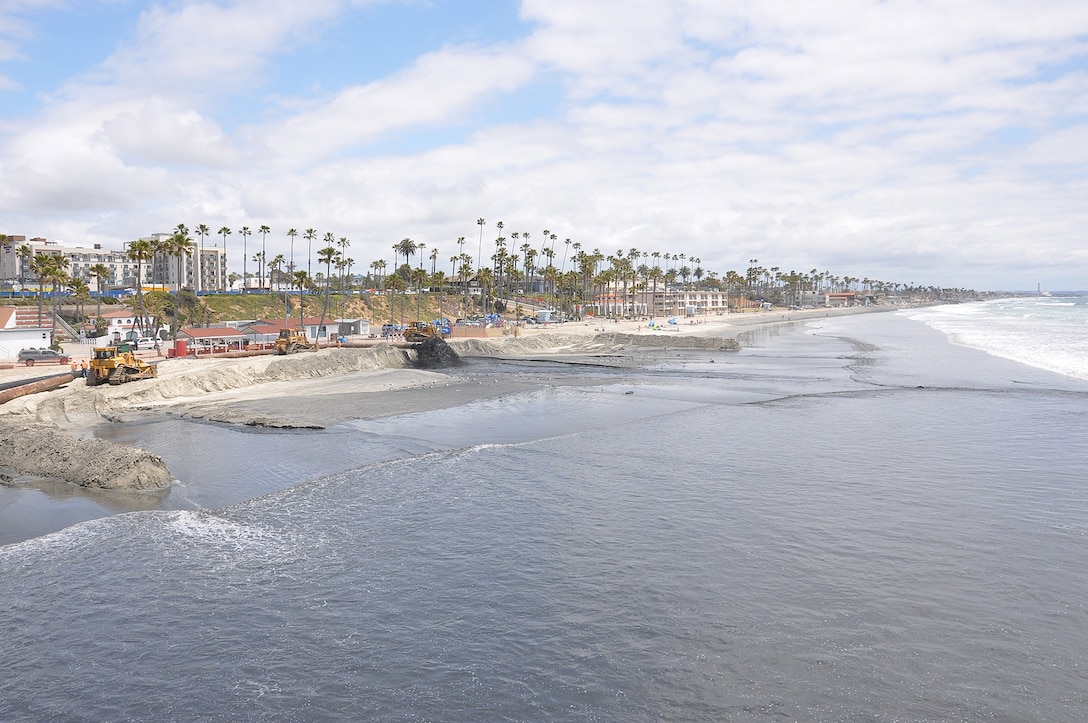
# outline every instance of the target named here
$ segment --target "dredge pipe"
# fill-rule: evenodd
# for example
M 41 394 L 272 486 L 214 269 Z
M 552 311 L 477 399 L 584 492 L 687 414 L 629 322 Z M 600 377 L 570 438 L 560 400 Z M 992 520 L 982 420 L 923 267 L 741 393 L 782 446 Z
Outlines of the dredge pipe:
M 71 373 L 63 373 L 0 390 L 0 405 L 19 397 L 56 388 L 64 384 L 74 381 L 75 375 Z

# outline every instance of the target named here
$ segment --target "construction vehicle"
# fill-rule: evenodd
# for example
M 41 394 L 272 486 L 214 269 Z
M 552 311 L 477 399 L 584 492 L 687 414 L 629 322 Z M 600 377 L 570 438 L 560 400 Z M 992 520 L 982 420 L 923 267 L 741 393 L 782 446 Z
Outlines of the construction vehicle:
M 135 380 L 153 378 L 157 376 L 157 367 L 134 356 L 126 343 L 119 346 L 97 347 L 93 348 L 93 355 L 89 362 L 86 383 L 89 387 L 105 383 L 116 385 Z
M 440 335 L 435 325 L 429 322 L 415 321 L 409 323 L 404 332 L 404 338 L 406 342 L 421 342 L 429 338 L 439 337 Z
M 317 344 L 308 340 L 308 338 L 304 329 L 285 328 L 280 330 L 279 335 L 275 342 L 275 351 L 277 354 L 284 355 L 306 350 L 313 350 L 317 348 Z

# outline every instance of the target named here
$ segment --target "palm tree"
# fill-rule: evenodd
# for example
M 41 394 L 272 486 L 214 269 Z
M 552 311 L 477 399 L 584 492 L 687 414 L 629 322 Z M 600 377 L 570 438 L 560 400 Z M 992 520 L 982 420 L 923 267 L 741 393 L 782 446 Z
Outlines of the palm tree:
M 42 298 L 44 291 L 44 282 L 49 281 L 51 285 L 52 303 L 53 330 L 55 333 L 58 293 L 61 286 L 66 285 L 69 279 L 67 268 L 70 262 L 68 258 L 57 254 L 38 253 L 35 257 L 35 266 L 39 284 L 39 324 L 42 311 Z
M 60 289 L 68 284 L 71 278 L 68 273 L 68 268 L 70 264 L 69 258 L 61 255 L 55 255 L 48 273 L 52 287 L 53 305 L 53 309 L 52 313 L 53 319 L 52 327 L 54 334 L 56 329 L 56 322 L 58 314 L 59 298 Z
M 345 237 L 341 237 L 336 244 L 339 250 L 339 254 L 342 258 L 346 254 L 346 250 L 350 245 L 350 241 Z M 345 282 L 342 274 L 340 285 L 342 291 L 345 287 Z
M 310 228 L 304 232 L 304 237 L 307 241 L 307 274 L 309 278 L 312 278 L 311 258 L 312 258 L 312 242 L 317 238 L 317 230 Z
M 242 278 L 243 284 L 243 293 L 248 293 L 248 276 L 246 263 L 247 259 L 247 247 L 246 243 L 248 236 L 252 233 L 247 226 L 243 226 L 239 232 L 243 237 L 243 274 Z
M 457 269 L 456 273 L 459 279 L 461 287 L 461 297 L 460 316 L 464 317 L 464 310 L 467 291 L 464 273 L 464 249 L 465 237 L 459 237 L 457 241 L 459 252 L 456 258 L 460 259 L 460 265 Z
M 184 270 L 184 262 L 185 258 L 192 255 L 194 247 L 193 243 L 186 232 L 178 231 L 172 235 L 169 241 L 168 248 L 169 254 L 177 258 L 177 287 L 176 294 L 179 295 L 185 281 Z M 175 311 L 180 304 L 175 300 Z M 183 228 L 179 224 L 179 228 Z
M 229 227 L 224 226 L 219 229 L 218 234 L 223 236 L 224 247 L 223 245 L 224 253 L 224 270 L 226 270 L 226 265 L 227 255 L 226 251 L 227 247 L 227 236 L 233 233 Z M 220 290 L 225 292 L 227 285 L 227 277 L 230 274 L 221 274 L 220 283 Z
M 269 276 L 270 290 L 275 283 L 278 279 L 282 284 L 282 267 L 287 262 L 283 254 L 278 254 L 267 264 L 270 268 Z
M 200 237 L 199 252 L 195 266 L 197 291 L 205 291 L 202 266 L 203 260 L 204 240 L 206 236 L 210 234 L 210 230 L 205 224 L 201 223 L 196 228 L 195 233 Z
M 271 232 L 271 230 L 268 225 L 263 225 L 259 228 L 259 232 L 262 236 L 262 260 L 260 268 L 260 286 L 263 288 L 265 273 L 266 275 L 266 268 L 265 263 L 267 259 L 266 248 L 266 242 L 267 234 Z
M 478 246 L 478 253 L 477 258 L 482 264 L 482 238 L 483 234 L 484 226 L 486 222 L 484 218 L 480 217 L 482 218 L 478 218 L 477 223 L 480 227 L 480 236 Z
M 331 267 L 333 262 L 338 256 L 338 252 L 335 246 L 330 245 L 318 251 L 318 257 L 319 263 L 326 263 L 324 306 L 321 318 L 323 323 L 329 305 L 329 301 L 331 280 Z M 326 236 L 332 237 L 331 232 Z M 317 333 L 320 334 L 320 328 Z
M 161 238 L 150 239 L 152 252 L 152 256 L 149 267 L 149 274 L 151 277 L 153 291 L 157 285 L 157 278 L 161 278 L 164 292 L 166 288 L 166 276 L 165 272 L 166 266 L 165 257 L 161 264 L 159 260 L 160 255 L 164 256 L 168 255 L 165 249 L 168 240 Z
M 37 278 L 38 284 L 38 323 L 41 324 L 41 317 L 43 313 L 44 283 L 48 272 L 51 267 L 51 255 L 41 252 L 37 252 L 34 256 L 30 265 L 32 270 Z
M 409 238 L 405 238 L 393 246 L 395 253 L 405 256 L 405 265 L 409 265 L 409 257 L 414 254 L 418 247 L 418 244 Z M 396 260 L 393 265 L 396 266 Z
M 376 288 L 381 286 L 382 271 L 386 266 L 386 262 L 381 259 L 371 262 L 370 267 L 378 278 Z
M 137 266 L 136 282 L 137 298 L 137 327 L 142 329 L 142 321 L 145 314 L 142 291 L 143 281 L 142 269 L 143 263 L 153 259 L 155 251 L 151 242 L 146 239 L 140 239 L 128 245 L 127 254 L 128 258 L 136 262 Z
M 290 228 L 286 235 L 290 238 L 290 252 L 288 262 L 288 270 L 293 273 L 295 266 L 293 256 L 293 247 L 295 239 L 300 233 L 294 228 Z
M 409 270 L 410 279 L 415 282 L 416 287 L 417 309 L 417 321 L 421 320 L 422 285 L 427 275 L 425 270 L 421 265 L 421 267 Z
M 33 270 L 34 253 L 31 247 L 26 244 L 21 244 L 16 253 L 21 262 L 20 265 L 20 284 L 21 290 L 25 289 L 27 271 Z
M 282 285 L 282 279 L 283 273 L 281 268 L 286 261 L 282 254 L 277 254 L 268 265 L 271 269 L 269 276 L 269 290 L 272 291 L 278 278 Z M 285 290 L 284 296 L 285 310 L 285 319 L 289 318 L 289 290 Z
M 344 290 L 345 273 L 346 265 L 346 259 L 338 249 L 334 263 L 337 270 L 337 285 L 338 291 L 342 294 Z
M 299 300 L 300 328 L 302 328 L 304 321 L 304 304 L 303 289 L 310 286 L 311 282 L 308 272 L 299 270 L 301 271 L 294 271 L 292 275 L 295 287 L 299 290 Z
M 90 299 L 89 292 L 89 286 L 85 280 L 81 278 L 75 278 L 69 277 L 68 282 L 68 290 L 74 297 L 76 301 L 77 312 L 77 316 L 81 321 L 81 325 L 85 325 L 86 319 L 84 315 L 85 307 L 85 302 Z
M 556 277 L 554 271 L 554 248 L 551 247 L 543 249 L 543 255 L 547 258 L 547 263 L 545 267 L 545 272 L 550 272 L 550 276 L 552 280 L 552 295 L 554 296 L 556 292 L 556 287 L 555 283 Z M 555 238 L 553 234 L 552 238 Z
M 101 318 L 101 301 L 103 281 L 110 278 L 111 273 L 109 267 L 102 263 L 98 263 L 88 269 L 88 274 L 96 280 L 97 299 L 98 298 L 96 317 Z
M 390 323 L 396 323 L 395 306 L 396 293 L 404 288 L 406 283 L 400 275 L 394 273 L 386 278 L 386 285 L 390 295 Z
M 264 252 L 258 252 L 251 258 L 257 265 L 259 271 L 260 271 L 265 261 Z M 263 291 L 263 279 L 258 279 L 258 290 L 259 292 Z
M 496 251 L 491 257 L 495 264 L 496 274 L 496 288 L 500 290 L 504 288 L 504 274 L 508 269 L 506 262 L 508 256 L 506 250 L 506 238 L 501 235 L 495 239 Z M 497 225 L 501 226 L 503 222 L 499 221 Z
M 163 250 L 167 256 L 176 256 L 176 249 L 173 237 L 163 244 Z M 189 236 L 189 230 L 185 224 L 179 223 L 175 228 L 173 234 L 181 234 L 188 238 Z M 182 287 L 181 276 L 179 273 L 178 282 L 178 290 Z M 164 274 L 164 290 L 166 289 L 165 278 Z
M 487 300 L 490 294 L 490 288 L 494 278 L 493 272 L 488 268 L 482 268 L 477 273 L 477 283 L 480 291 L 481 314 L 487 315 Z

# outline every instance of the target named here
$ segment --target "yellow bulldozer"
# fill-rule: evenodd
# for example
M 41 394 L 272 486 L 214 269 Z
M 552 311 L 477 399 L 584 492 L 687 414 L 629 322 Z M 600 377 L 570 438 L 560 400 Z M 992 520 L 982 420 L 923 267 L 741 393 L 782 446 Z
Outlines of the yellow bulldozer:
M 127 345 L 99 347 L 93 348 L 93 355 L 89 362 L 86 383 L 89 387 L 105 383 L 116 385 L 135 380 L 157 377 L 157 367 L 134 356 Z
M 410 322 L 404 333 L 404 338 L 406 342 L 421 342 L 427 339 L 440 336 L 438 331 L 434 324 L 428 322 L 418 321 Z
M 317 349 L 317 345 L 309 340 L 304 329 L 285 328 L 280 330 L 279 335 L 275 342 L 275 353 L 282 355 L 293 353 L 300 351 Z

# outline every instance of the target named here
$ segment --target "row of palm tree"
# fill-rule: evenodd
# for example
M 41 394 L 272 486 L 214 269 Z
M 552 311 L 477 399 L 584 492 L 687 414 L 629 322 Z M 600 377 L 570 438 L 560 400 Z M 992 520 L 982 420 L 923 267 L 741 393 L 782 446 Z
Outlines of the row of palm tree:
M 752 258 L 744 271 L 731 270 L 721 274 L 704 269 L 697 255 L 623 248 L 609 255 L 597 248 L 587 249 L 578 243 L 544 228 L 538 244 L 530 231 L 507 231 L 504 221 L 495 222 L 494 250 L 485 255 L 483 244 L 487 221 L 479 217 L 478 251 L 475 257 L 465 252 L 466 237 L 456 239 L 457 253 L 449 257 L 452 267 L 449 277 L 437 268 L 440 250 L 406 238 L 393 245 L 392 269 L 384 258 L 371 262 L 363 284 L 392 292 L 412 286 L 421 291 L 425 287 L 450 290 L 455 280 L 466 309 L 471 281 L 479 287 L 480 311 L 490 310 L 489 299 L 531 296 L 565 307 L 574 302 L 588 303 L 604 293 L 628 300 L 632 292 L 715 290 L 742 298 L 794 303 L 807 296 L 834 291 L 853 290 L 878 294 L 901 293 L 939 294 L 953 290 L 886 282 L 866 277 L 838 276 L 828 271 L 784 271 L 778 266 L 764 266 Z M 261 251 L 249 256 L 247 239 L 255 233 L 247 226 L 241 226 L 243 289 L 249 290 L 248 261 L 256 262 L 259 288 L 285 288 L 285 310 L 290 290 L 331 293 L 332 289 L 349 290 L 354 286 L 354 260 L 347 255 L 350 240 L 327 231 L 322 238 L 314 228 L 287 230 L 291 253 L 268 258 L 267 238 L 273 229 L 263 224 L 256 231 L 262 238 Z M 185 284 L 184 261 L 197 250 L 185 224 L 178 224 L 169 238 L 136 240 L 128 245 L 128 256 L 137 263 L 137 278 L 142 282 L 144 265 L 161 257 L 176 259 L 178 288 Z M 294 244 L 299 235 L 307 241 L 305 270 L 295 262 Z M 207 290 L 199 262 L 195 264 L 191 285 L 199 291 Z M 90 271 L 101 291 L 106 272 L 101 264 Z M 200 238 L 200 250 L 212 230 L 200 223 L 193 232 Z M 320 240 L 325 245 L 317 251 L 318 273 L 313 273 L 314 243 Z M 225 257 L 230 227 L 220 227 Z M 236 278 L 234 274 L 217 282 L 221 292 Z M 423 266 L 425 257 L 430 259 L 430 272 Z M 24 272 L 35 267 L 24 263 Z M 418 266 L 411 265 L 418 253 Z
M 494 253 L 490 254 L 491 267 L 481 265 L 486 219 L 477 219 L 480 230 L 475 268 L 473 257 L 464 252 L 465 237 L 457 238 L 458 253 L 450 257 L 452 274 L 448 278 L 433 267 L 440 251 L 431 249 L 432 270 L 428 277 L 422 263 L 425 245 L 406 238 L 394 245 L 394 276 L 385 278 L 386 262 L 378 259 L 369 265 L 378 278 L 378 285 L 388 288 L 392 277 L 417 286 L 440 288 L 456 278 L 462 294 L 467 295 L 470 281 L 475 278 L 483 311 L 492 295 L 503 298 L 522 295 L 549 297 L 552 303 L 563 305 L 578 300 L 585 302 L 607 291 L 628 300 L 631 291 L 717 291 L 748 300 L 792 304 L 830 292 L 847 291 L 878 295 L 903 294 L 934 299 L 963 297 L 975 293 L 970 290 L 880 281 L 867 277 L 840 276 L 814 269 L 808 272 L 784 271 L 778 266 L 762 267 L 757 259 L 750 259 L 746 271 L 731 270 L 721 274 L 704 269 L 700 258 L 680 252 L 643 251 L 633 248 L 606 255 L 598 247 L 589 251 L 567 237 L 562 243 L 560 263 L 556 265 L 558 235 L 545 228 L 539 247 L 531 243 L 531 232 L 512 232 L 504 236 L 505 222 L 497 221 Z M 420 267 L 413 268 L 410 261 L 420 251 Z M 572 268 L 566 269 L 569 258 Z
M 258 287 L 262 289 L 286 282 L 289 287 L 294 287 L 298 281 L 295 274 L 303 270 L 295 258 L 295 241 L 300 236 L 307 241 L 306 253 L 305 278 L 313 279 L 314 244 L 319 240 L 319 232 L 311 227 L 300 233 L 296 228 L 290 228 L 286 233 L 290 243 L 289 256 L 279 254 L 270 259 L 267 250 L 267 237 L 273 230 L 267 225 L 260 225 L 255 232 L 262 237 L 262 249 L 251 257 L 248 251 L 248 238 L 255 233 L 247 226 L 242 226 L 237 232 L 242 238 L 242 275 L 243 289 L 248 291 L 250 276 L 247 266 L 250 260 L 257 264 Z M 327 232 L 322 239 L 326 248 L 332 247 L 340 251 L 328 265 L 335 265 L 344 283 L 355 261 L 345 254 L 350 242 L 346 237 L 337 238 L 332 232 Z M 219 290 L 224 292 L 237 276 L 228 274 L 221 278 L 217 289 L 209 289 L 198 276 L 194 281 L 197 291 Z M 235 232 L 228 226 L 223 226 L 215 233 L 222 238 L 224 259 L 227 259 L 228 238 Z M 212 234 L 207 224 L 199 224 L 194 231 L 200 238 L 199 250 L 203 251 L 205 238 Z M 188 236 L 188 228 L 183 224 L 178 224 L 174 233 Z M 167 250 L 167 255 L 176 255 L 178 247 L 174 246 L 173 250 Z M 323 263 L 320 257 L 318 263 Z

